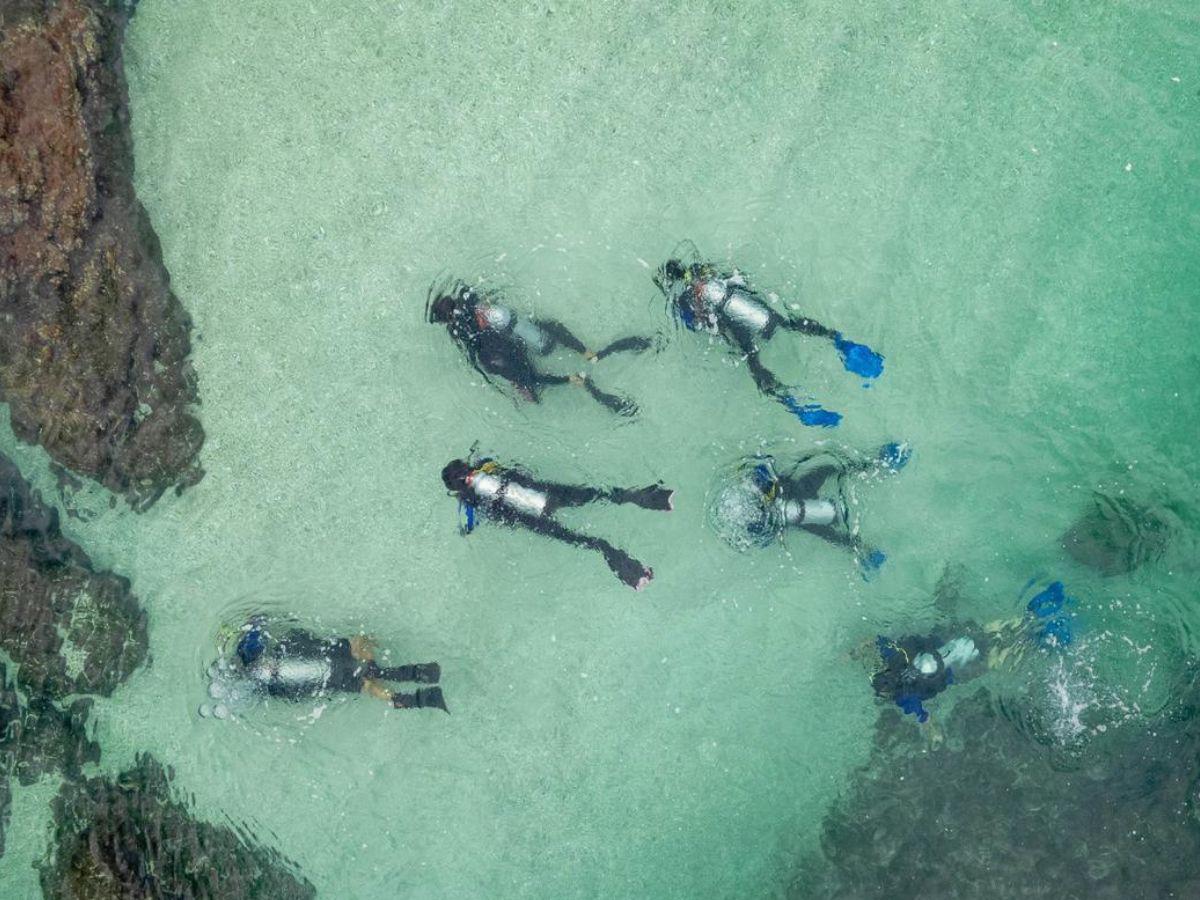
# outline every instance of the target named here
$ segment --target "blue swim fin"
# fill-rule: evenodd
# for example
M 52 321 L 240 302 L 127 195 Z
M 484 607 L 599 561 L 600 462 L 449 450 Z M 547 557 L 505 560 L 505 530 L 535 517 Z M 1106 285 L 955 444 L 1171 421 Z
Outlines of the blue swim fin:
M 885 553 L 878 549 L 873 549 L 864 555 L 859 557 L 859 563 L 861 575 L 865 581 L 870 581 L 879 571 L 887 558 Z
M 1061 581 L 1055 581 L 1031 599 L 1027 605 L 1027 610 L 1039 618 L 1044 618 L 1060 612 L 1066 601 L 1064 586 Z
M 780 398 L 784 406 L 791 412 L 805 425 L 815 427 L 823 427 L 827 428 L 836 427 L 842 419 L 842 414 L 824 409 L 818 404 L 811 403 L 803 404 L 797 398 L 790 396 Z
M 878 454 L 879 461 L 888 469 L 893 472 L 897 472 L 904 468 L 911 456 L 911 448 L 907 443 L 895 442 L 889 442 L 881 447 Z
M 846 339 L 839 332 L 834 335 L 834 344 L 842 358 L 845 369 L 864 378 L 877 378 L 883 373 L 883 357 L 864 344 L 860 344 Z

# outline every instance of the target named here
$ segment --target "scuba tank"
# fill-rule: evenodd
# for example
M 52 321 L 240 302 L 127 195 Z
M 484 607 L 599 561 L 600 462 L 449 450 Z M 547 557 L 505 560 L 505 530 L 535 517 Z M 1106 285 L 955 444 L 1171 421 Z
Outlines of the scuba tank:
M 249 677 L 264 690 L 274 693 L 282 693 L 292 696 L 315 695 L 324 690 L 328 684 L 332 673 L 332 662 L 326 657 L 295 657 L 283 656 L 268 659 L 262 658 L 247 669 Z
M 545 354 L 551 349 L 552 343 L 550 337 L 533 321 L 523 318 L 518 318 L 512 329 L 512 333 L 527 344 L 531 348 L 540 354 Z
M 504 306 L 487 303 L 480 303 L 475 308 L 476 323 L 481 330 L 507 331 L 541 354 L 547 353 L 552 344 L 550 337 L 534 322 L 520 317 Z
M 501 504 L 518 513 L 538 517 L 544 515 L 549 499 L 546 494 L 505 479 L 498 473 L 502 471 L 495 463 L 485 463 L 481 468 L 473 470 L 467 478 L 467 485 L 481 501 L 486 503 Z
M 735 323 L 756 336 L 762 334 L 771 322 L 771 311 L 757 298 L 741 289 L 735 288 L 727 293 L 724 302 L 720 308 L 721 312 Z
M 766 331 L 771 321 L 771 310 L 745 288 L 744 279 L 736 272 L 726 278 L 712 276 L 695 282 L 692 288 L 694 296 L 700 300 L 715 328 L 717 317 L 724 316 L 734 324 L 756 336 Z
M 814 525 L 823 526 L 832 525 L 837 519 L 837 510 L 835 504 L 827 500 L 813 499 L 804 499 L 800 500 L 776 500 L 775 502 L 781 505 L 783 517 L 787 524 L 795 526 L 804 525 Z

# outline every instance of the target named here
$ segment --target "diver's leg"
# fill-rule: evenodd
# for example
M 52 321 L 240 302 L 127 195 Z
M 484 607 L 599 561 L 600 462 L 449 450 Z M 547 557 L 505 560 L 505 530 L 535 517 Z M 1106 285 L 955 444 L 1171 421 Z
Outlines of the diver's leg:
M 608 491 L 607 497 L 611 502 L 619 504 L 633 504 L 645 509 L 664 511 L 669 511 L 673 509 L 672 500 L 674 492 L 660 483 L 640 488 L 613 488 Z
M 613 546 L 603 539 L 579 533 L 571 530 L 551 519 L 522 516 L 518 521 L 531 530 L 553 539 L 577 546 L 582 546 L 601 553 L 612 572 L 623 582 L 636 590 L 642 589 L 653 577 L 653 571 L 622 550 Z
M 376 643 L 374 639 L 366 635 L 357 635 L 349 638 L 349 651 L 352 657 L 357 660 L 369 662 L 374 660 L 374 654 L 376 647 Z
M 653 344 L 651 339 L 638 336 L 629 336 L 615 340 L 593 355 L 593 362 L 619 352 L 641 352 L 650 348 Z
M 782 396 L 782 385 L 774 374 L 762 364 L 757 349 L 745 350 L 745 359 L 750 372 L 758 388 L 762 393 L 778 397 Z
M 808 531 L 835 545 L 844 547 L 853 553 L 865 579 L 871 580 L 887 559 L 886 554 L 877 548 L 872 548 L 863 544 L 858 536 L 836 530 L 832 526 L 800 525 L 801 529 Z
M 637 406 L 629 399 L 606 393 L 595 386 L 591 379 L 581 375 L 576 375 L 569 378 L 574 383 L 584 387 L 592 398 L 611 411 L 619 415 L 631 416 L 637 413 Z
M 437 662 L 421 664 L 413 664 L 391 667 L 375 667 L 370 676 L 375 679 L 392 682 L 411 682 L 427 684 L 437 683 L 440 679 L 440 667 Z
M 831 465 L 822 465 L 815 468 L 797 479 L 785 478 L 781 480 L 785 496 L 791 499 L 806 499 L 818 497 L 820 488 L 832 477 L 838 473 L 838 467 Z
M 361 692 L 375 699 L 377 699 L 387 702 L 391 702 L 393 694 L 391 690 L 380 681 L 373 678 L 365 678 L 362 683 Z
M 590 352 L 584 343 L 577 337 L 564 325 L 556 320 L 548 319 L 534 319 L 533 322 L 552 340 L 542 355 L 550 353 L 557 345 L 561 345 L 581 355 L 586 355 Z
M 861 543 L 855 535 L 839 531 L 828 525 L 805 525 L 801 524 L 800 528 L 820 537 L 829 543 L 849 549 L 857 553 L 862 547 Z
M 546 493 L 548 500 L 546 514 L 548 515 L 561 508 L 578 507 L 605 497 L 605 493 L 601 489 L 585 486 L 548 482 L 538 482 L 531 487 Z
M 604 489 L 585 486 L 540 482 L 532 486 L 548 494 L 549 502 L 545 513 L 550 514 L 561 508 L 581 506 L 599 500 L 604 500 L 618 504 L 634 504 L 648 509 L 665 510 L 671 509 L 671 499 L 674 492 L 660 484 L 639 488 L 614 488 Z
M 813 319 L 801 316 L 795 318 L 779 315 L 777 325 L 787 330 L 812 336 L 828 338 L 832 339 L 837 335 L 836 331 L 825 326 Z

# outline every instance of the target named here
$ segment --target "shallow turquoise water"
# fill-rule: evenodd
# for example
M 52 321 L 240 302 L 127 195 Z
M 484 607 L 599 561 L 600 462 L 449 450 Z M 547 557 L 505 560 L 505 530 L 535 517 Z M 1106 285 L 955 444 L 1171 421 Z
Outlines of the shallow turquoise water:
M 323 895 L 366 897 L 774 896 L 815 839 L 825 808 L 866 756 L 877 706 L 853 649 L 879 631 L 918 630 L 933 617 L 932 590 L 946 564 L 965 565 L 978 589 L 967 612 L 979 618 L 1015 616 L 1027 577 L 1057 574 L 1085 599 L 1096 629 L 1114 624 L 1155 653 L 1106 652 L 1087 696 L 1133 698 L 1148 712 L 1196 642 L 1196 436 L 1200 30 L 1189 3 L 1109 5 L 1093 10 L 1008 2 L 972 14 L 935 4 L 566 4 L 456 4 L 439 12 L 390 2 L 308 7 L 259 2 L 180 4 L 142 0 L 126 45 L 140 190 L 160 236 L 176 290 L 195 319 L 207 479 L 140 517 L 85 495 L 95 518 L 66 526 L 100 563 L 129 576 L 151 615 L 153 663 L 97 711 L 105 768 L 116 771 L 143 749 L 171 762 L 202 815 L 233 818 L 295 860 Z M 396 659 L 439 659 L 452 717 L 391 713 L 363 699 L 313 710 L 273 707 L 227 723 L 197 717 L 218 628 L 260 607 L 375 635 Z M 704 504 L 714 471 L 744 452 L 805 450 L 820 438 L 866 449 L 894 436 L 914 443 L 914 461 L 899 479 L 860 491 L 864 532 L 891 557 L 879 580 L 867 585 L 838 551 L 800 539 L 777 551 L 734 554 L 705 528 Z M 886 376 L 864 391 L 823 344 L 777 338 L 769 361 L 848 418 L 837 432 L 814 434 L 762 400 L 725 351 L 669 326 L 648 272 L 682 239 L 751 271 L 760 285 L 887 354 Z M 662 332 L 661 353 L 602 362 L 597 381 L 638 398 L 640 418 L 618 423 L 577 392 L 550 392 L 541 407 L 516 407 L 473 375 L 442 333 L 421 321 L 429 283 L 451 274 L 506 285 L 517 305 L 562 318 L 596 343 L 627 332 Z M 680 491 L 673 515 L 600 507 L 570 517 L 654 565 L 658 578 L 643 595 L 624 589 L 592 555 L 488 528 L 463 541 L 437 471 L 474 443 L 561 480 L 639 484 L 661 477 Z M 1106 580 L 1063 557 L 1056 540 L 1098 487 L 1174 504 L 1178 534 L 1166 558 L 1127 577 Z M 33 890 L 28 861 L 41 851 L 39 805 L 22 794 L 15 808 L 3 880 Z M 14 454 L 50 490 L 40 451 Z

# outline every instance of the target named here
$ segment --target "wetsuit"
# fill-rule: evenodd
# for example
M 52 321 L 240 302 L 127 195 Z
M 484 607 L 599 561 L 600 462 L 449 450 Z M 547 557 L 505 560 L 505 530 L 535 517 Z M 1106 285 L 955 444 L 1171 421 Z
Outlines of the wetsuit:
M 381 668 L 372 660 L 362 660 L 353 656 L 349 639 L 321 639 L 299 629 L 291 630 L 280 639 L 268 641 L 263 627 L 256 625 L 247 630 L 239 642 L 237 650 L 248 679 L 268 695 L 289 700 L 303 700 L 337 692 L 360 693 L 367 679 L 395 682 L 416 682 L 431 683 L 439 680 L 440 670 L 436 663 Z M 415 695 L 393 694 L 393 701 L 396 706 L 437 706 L 443 709 L 440 688 L 425 692 L 419 689 Z
M 333 692 L 360 692 L 367 674 L 366 663 L 353 657 L 348 639 L 322 640 L 301 631 L 292 631 L 276 642 L 270 651 L 262 654 L 246 668 L 248 676 L 270 695 L 294 700 Z
M 761 519 L 748 524 L 746 529 L 764 545 L 772 537 L 787 528 L 800 528 L 836 545 L 858 552 L 863 550 L 861 540 L 846 527 L 843 478 L 853 471 L 868 471 L 876 466 L 876 462 L 857 463 L 837 458 L 830 454 L 814 454 L 800 459 L 788 475 L 777 475 L 771 460 L 761 460 L 747 474 L 762 495 L 763 510 Z M 832 501 L 822 495 L 825 487 L 832 478 L 836 484 L 833 494 L 839 499 Z
M 947 640 L 944 635 L 932 634 L 924 636 L 908 636 L 893 640 L 880 635 L 876 642 L 883 668 L 872 676 L 872 686 L 877 695 L 893 702 L 905 713 L 913 714 L 923 724 L 930 716 L 923 704 L 956 682 L 956 671 L 961 679 L 962 670 L 980 657 L 982 636 L 974 639 L 963 637 Z
M 511 309 L 460 285 L 452 295 L 456 305 L 452 318 L 447 324 L 451 335 L 464 351 L 472 365 L 486 376 L 493 375 L 507 380 L 527 399 L 538 403 L 543 387 L 571 383 L 571 376 L 541 372 L 534 363 L 532 355 L 547 356 L 560 346 L 582 355 L 587 354 L 587 346 L 563 324 L 554 320 L 521 317 Z M 599 390 L 588 378 L 581 381 L 592 397 L 612 411 L 627 414 L 635 410 L 630 401 Z M 645 350 L 651 344 L 647 338 L 627 337 L 613 342 L 595 355 L 597 360 L 616 352 Z
M 492 460 L 480 460 L 469 466 L 461 485 L 447 475 L 452 466 L 465 464 L 455 460 L 442 474 L 449 488 L 456 493 L 465 510 L 467 518 L 465 533 L 473 532 L 480 511 L 486 517 L 514 527 L 518 526 L 554 539 L 601 553 L 612 571 L 626 584 L 640 590 L 652 577 L 653 571 L 604 539 L 569 530 L 551 517 L 557 510 L 601 500 L 617 503 L 630 503 L 649 509 L 670 510 L 673 492 L 659 484 L 637 489 L 619 488 L 597 488 L 542 481 L 518 469 L 502 467 Z
M 769 341 L 779 328 L 804 334 L 832 339 L 837 338 L 837 332 L 807 317 L 791 318 L 777 313 L 757 291 L 753 290 L 739 273 L 723 273 L 708 264 L 692 263 L 686 269 L 672 300 L 680 319 L 689 329 L 719 334 L 743 353 L 756 384 L 763 393 L 777 396 L 784 389 L 776 376 L 763 366 L 759 358 L 759 343 Z

